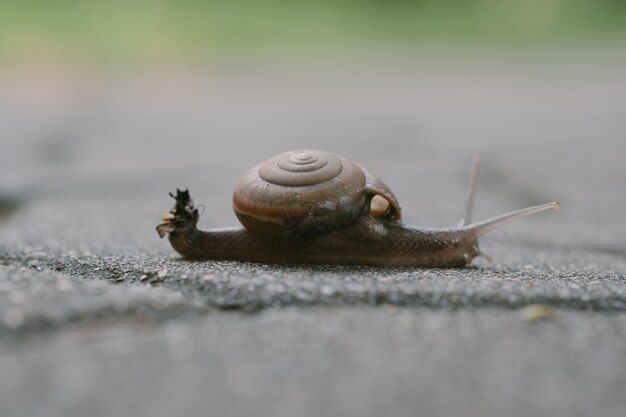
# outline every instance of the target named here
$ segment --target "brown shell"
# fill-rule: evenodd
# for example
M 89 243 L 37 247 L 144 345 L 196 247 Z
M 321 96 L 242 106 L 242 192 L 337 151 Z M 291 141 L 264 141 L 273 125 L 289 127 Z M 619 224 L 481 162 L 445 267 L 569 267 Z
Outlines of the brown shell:
M 282 153 L 254 167 L 240 180 L 235 189 L 233 197 L 233 208 L 239 220 L 246 229 L 259 234 L 284 237 L 309 236 L 349 224 L 361 214 L 368 211 L 371 198 L 374 194 L 380 194 L 390 202 L 390 211 L 393 218 L 399 219 L 399 207 L 395 198 L 387 186 L 371 174 L 342 156 L 328 152 L 312 150 L 303 150 Z

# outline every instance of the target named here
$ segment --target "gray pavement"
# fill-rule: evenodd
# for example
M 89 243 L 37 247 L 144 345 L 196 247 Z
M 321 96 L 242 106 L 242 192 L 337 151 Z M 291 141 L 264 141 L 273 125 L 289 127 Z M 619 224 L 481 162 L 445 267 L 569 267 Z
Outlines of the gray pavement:
M 207 415 L 310 416 L 492 415 L 623 416 L 626 405 L 626 227 L 625 216 L 626 58 L 609 49 L 544 55 L 436 54 L 354 57 L 336 61 L 280 60 L 216 65 L 206 68 L 117 75 L 88 73 L 27 78 L 0 71 L 0 400 L 3 416 Z M 297 148 L 318 148 L 340 152 L 374 170 L 397 192 L 407 223 L 429 226 L 455 225 L 461 216 L 471 155 L 480 153 L 482 161 L 475 216 L 480 219 L 532 204 L 560 200 L 563 209 L 529 218 L 486 236 L 480 246 L 494 261 L 479 259 L 469 268 L 437 270 L 310 266 L 279 266 L 226 262 L 190 262 L 179 259 L 165 240 L 159 240 L 154 228 L 172 203 L 166 192 L 188 186 L 197 204 L 205 204 L 202 228 L 234 225 L 229 199 L 234 184 L 250 166 L 278 152 Z M 556 309 L 547 320 L 528 320 L 524 306 L 544 303 Z

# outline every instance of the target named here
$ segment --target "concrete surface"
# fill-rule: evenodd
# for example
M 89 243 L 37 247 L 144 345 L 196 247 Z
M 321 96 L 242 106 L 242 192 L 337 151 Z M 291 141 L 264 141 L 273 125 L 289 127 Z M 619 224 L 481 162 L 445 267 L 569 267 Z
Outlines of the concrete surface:
M 626 59 L 611 49 L 553 56 L 478 55 L 346 59 L 332 64 L 282 61 L 122 75 L 60 72 L 32 79 L 4 71 L 0 77 L 0 301 L 0 402 L 3 416 L 208 415 L 307 416 L 454 415 L 477 416 L 623 416 L 626 409 L 626 234 L 625 209 Z M 480 219 L 530 205 L 559 199 L 563 210 L 537 215 L 486 236 L 480 244 L 494 262 L 480 259 L 470 268 L 438 270 L 259 265 L 242 263 L 182 261 L 153 229 L 172 203 L 166 192 L 188 186 L 196 202 L 207 207 L 200 223 L 205 228 L 235 224 L 229 201 L 233 184 L 253 164 L 283 150 L 307 147 L 334 150 L 366 165 L 386 180 L 398 195 L 408 223 L 430 226 L 455 225 L 461 216 L 471 155 L 482 155 L 475 217 Z M 522 307 L 532 304 L 553 305 L 555 314 L 545 320 L 529 320 Z

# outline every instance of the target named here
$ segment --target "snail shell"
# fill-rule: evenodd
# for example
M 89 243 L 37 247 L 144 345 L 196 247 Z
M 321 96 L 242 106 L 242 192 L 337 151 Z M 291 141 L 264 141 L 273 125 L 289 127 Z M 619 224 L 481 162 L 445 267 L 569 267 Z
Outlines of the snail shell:
M 240 180 L 235 189 L 233 197 L 233 208 L 239 220 L 247 230 L 261 235 L 287 237 L 303 237 L 310 236 L 348 225 L 362 214 L 384 217 L 390 220 L 401 220 L 401 212 L 397 199 L 385 183 L 366 169 L 340 155 L 328 152 L 313 150 L 302 150 L 283 153 L 255 166 Z

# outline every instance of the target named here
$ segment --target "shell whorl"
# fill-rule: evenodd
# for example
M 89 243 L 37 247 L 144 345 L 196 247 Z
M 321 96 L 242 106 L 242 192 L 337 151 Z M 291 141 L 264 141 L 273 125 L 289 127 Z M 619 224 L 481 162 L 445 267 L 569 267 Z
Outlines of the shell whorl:
M 252 168 L 237 185 L 233 198 L 233 206 L 236 214 L 242 224 L 250 231 L 264 235 L 287 236 L 309 236 L 349 224 L 363 211 L 367 196 L 365 190 L 366 176 L 356 164 L 341 156 L 333 153 L 311 150 L 302 150 L 282 153 Z
M 302 151 L 290 152 L 281 154 L 276 156 L 262 164 L 259 168 L 259 177 L 269 183 L 282 186 L 305 186 L 318 184 L 332 179 L 341 174 L 346 160 L 338 155 L 317 151 Z

